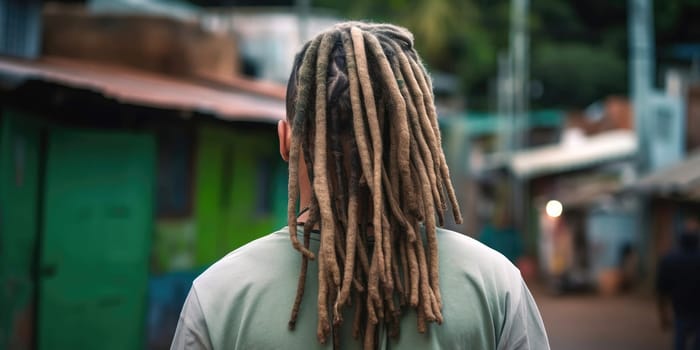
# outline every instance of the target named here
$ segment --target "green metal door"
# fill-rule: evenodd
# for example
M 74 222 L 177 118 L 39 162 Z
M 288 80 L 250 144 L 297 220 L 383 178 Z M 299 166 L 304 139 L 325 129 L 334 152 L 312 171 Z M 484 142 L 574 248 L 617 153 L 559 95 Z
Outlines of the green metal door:
M 13 111 L 4 112 L 0 125 L 0 349 L 22 350 L 31 348 L 34 310 L 33 305 L 35 285 L 32 271 L 36 240 L 38 216 L 38 189 L 40 130 L 39 125 L 27 116 Z
M 138 349 L 144 347 L 146 302 L 150 244 L 153 222 L 155 143 L 151 135 L 97 131 L 78 131 L 63 130 L 50 132 L 48 140 L 45 188 L 44 221 L 40 263 L 38 349 Z

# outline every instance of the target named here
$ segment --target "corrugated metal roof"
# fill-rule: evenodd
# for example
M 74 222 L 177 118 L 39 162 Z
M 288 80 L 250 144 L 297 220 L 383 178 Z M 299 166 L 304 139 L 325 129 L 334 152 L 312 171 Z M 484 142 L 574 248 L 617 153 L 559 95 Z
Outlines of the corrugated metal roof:
M 263 95 L 260 91 L 260 85 L 250 81 L 256 87 L 245 91 L 237 91 L 232 88 L 228 88 L 195 82 L 122 67 L 101 65 L 89 62 L 54 58 L 45 58 L 35 61 L 19 61 L 0 57 L 0 79 L 5 79 L 14 83 L 18 81 L 35 80 L 46 81 L 68 86 L 97 92 L 125 103 L 159 108 L 208 113 L 225 120 L 246 121 L 273 123 L 285 118 L 286 112 L 283 99 L 270 96 L 279 96 L 277 89 Z M 239 79 L 236 89 L 246 84 Z
M 634 189 L 653 194 L 663 196 L 682 196 L 695 199 L 700 199 L 700 152 L 696 152 L 680 162 L 652 173 L 642 178 L 632 186 Z
M 517 176 L 525 178 L 578 169 L 610 161 L 632 157 L 636 153 L 637 147 L 636 136 L 633 131 L 625 130 L 616 130 L 584 138 L 573 144 L 564 144 L 540 147 L 516 153 L 510 160 L 510 167 Z

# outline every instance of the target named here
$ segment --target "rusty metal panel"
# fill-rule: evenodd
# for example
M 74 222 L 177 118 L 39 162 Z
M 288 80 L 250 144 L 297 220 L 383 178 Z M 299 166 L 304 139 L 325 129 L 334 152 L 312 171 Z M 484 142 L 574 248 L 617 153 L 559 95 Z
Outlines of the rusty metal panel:
M 108 97 L 124 103 L 176 110 L 185 113 L 195 112 L 209 114 L 225 120 L 273 123 L 285 118 L 286 111 L 283 99 L 270 97 L 281 95 L 270 85 L 236 80 L 205 83 L 186 79 L 179 79 L 157 74 L 121 67 L 104 65 L 81 61 L 52 58 L 45 58 L 32 62 L 0 58 L 0 78 L 16 83 L 29 80 L 47 81 L 75 88 L 98 92 Z M 262 90 L 270 93 L 261 94 Z
M 691 152 L 700 148 L 700 85 L 697 84 L 689 86 L 688 90 L 686 116 L 686 150 Z

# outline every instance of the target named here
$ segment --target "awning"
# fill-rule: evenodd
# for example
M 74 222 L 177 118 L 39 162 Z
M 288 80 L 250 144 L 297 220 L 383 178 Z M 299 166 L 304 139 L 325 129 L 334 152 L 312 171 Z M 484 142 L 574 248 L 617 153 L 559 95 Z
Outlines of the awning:
M 236 86 L 222 86 L 223 80 L 212 84 L 161 75 L 128 68 L 104 65 L 74 60 L 45 58 L 35 61 L 23 61 L 4 58 L 0 58 L 0 80 L 5 88 L 10 83 L 14 88 L 27 81 L 44 81 L 100 93 L 106 97 L 115 99 L 123 103 L 167 109 L 205 113 L 224 120 L 274 123 L 284 118 L 286 114 L 284 100 L 274 96 L 279 96 L 279 87 L 244 79 L 235 79 Z M 250 89 L 245 88 L 250 84 Z
M 620 183 L 615 179 L 593 179 L 579 186 L 574 186 L 564 191 L 556 197 L 566 208 L 585 208 L 605 197 L 615 194 L 621 187 Z
M 637 150 L 637 141 L 635 133 L 629 130 L 616 130 L 582 138 L 574 143 L 545 146 L 519 152 L 513 155 L 509 163 L 509 167 L 517 177 L 527 178 L 581 169 L 613 161 L 627 159 L 633 157 Z
M 700 200 L 700 151 L 691 155 L 682 161 L 652 173 L 642 178 L 632 185 L 630 188 L 648 194 L 664 197 L 682 197 L 696 200 Z

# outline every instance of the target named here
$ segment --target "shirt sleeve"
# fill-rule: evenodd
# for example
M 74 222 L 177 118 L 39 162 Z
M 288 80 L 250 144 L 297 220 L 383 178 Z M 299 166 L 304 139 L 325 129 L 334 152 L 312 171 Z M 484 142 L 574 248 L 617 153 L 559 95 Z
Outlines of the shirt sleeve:
M 506 297 L 506 311 L 505 320 L 497 348 L 499 350 L 546 350 L 550 349 L 548 340 L 542 319 L 536 304 L 530 292 L 521 277 L 519 288 L 513 288 L 516 291 Z
M 188 295 L 183 307 L 171 346 L 171 350 L 213 350 L 210 340 L 207 325 L 194 286 Z

